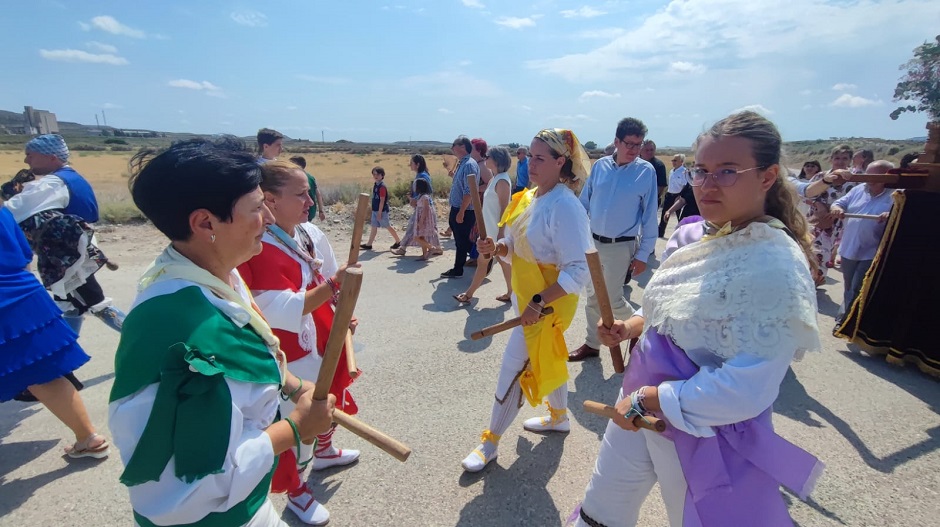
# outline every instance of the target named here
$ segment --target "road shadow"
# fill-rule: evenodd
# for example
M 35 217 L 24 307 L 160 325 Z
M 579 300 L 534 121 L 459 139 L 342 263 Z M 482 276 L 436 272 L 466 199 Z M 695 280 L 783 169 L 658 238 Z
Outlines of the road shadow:
M 822 289 L 816 289 L 818 310 L 819 313 L 830 317 L 835 318 L 841 306 L 841 299 L 837 302 L 830 298 L 828 292 Z M 827 281 L 831 280 L 829 277 Z
M 537 526 L 558 525 L 560 513 L 547 489 L 547 485 L 558 468 L 564 449 L 565 435 L 556 434 L 536 438 L 534 442 L 527 437 L 519 437 L 516 446 L 518 457 L 510 467 L 504 468 L 498 465 L 499 459 L 494 461 L 482 471 L 476 474 L 464 473 L 460 476 L 459 484 L 463 487 L 476 486 L 482 479 L 484 487 L 481 492 L 462 508 L 456 527 L 504 527 L 510 525 L 528 525 Z
M 876 456 L 847 422 L 809 394 L 790 368 L 781 385 L 780 395 L 774 406 L 774 412 L 813 427 L 820 428 L 827 424 L 831 426 L 841 434 L 858 453 L 860 457 L 868 466 L 882 473 L 893 473 L 899 466 L 929 454 L 940 448 L 940 425 L 924 430 L 928 438 L 883 457 Z M 848 356 L 873 373 L 894 383 L 929 405 L 933 411 L 937 412 L 940 394 L 937 390 L 936 382 L 931 379 L 920 379 L 913 376 L 906 376 L 903 383 L 898 382 L 899 373 L 890 371 L 891 365 L 875 360 L 858 360 Z M 906 423 L 907 426 L 917 426 L 913 423 Z M 824 423 L 812 416 L 817 415 Z
M 425 268 L 430 264 L 430 260 L 418 260 L 416 256 L 396 256 L 392 263 L 392 264 L 386 268 L 400 274 L 412 274 Z
M 612 405 L 616 402 L 623 377 L 619 374 L 615 374 L 609 379 L 604 379 L 601 359 L 591 358 L 581 362 L 581 371 L 573 379 L 574 391 L 569 391 L 568 402 L 569 411 L 578 423 L 595 434 L 602 439 L 609 419 L 586 412 L 583 408 L 584 401 L 590 400 Z M 601 350 L 602 355 L 607 352 L 607 347 Z
M 4 517 L 21 506 L 27 501 L 40 489 L 50 483 L 68 475 L 96 467 L 108 459 L 96 460 L 88 458 L 76 460 L 69 460 L 67 464 L 55 470 L 37 475 L 32 477 L 7 481 L 5 476 L 9 471 L 33 460 L 55 447 L 59 443 L 57 439 L 3 444 L 3 455 L 0 464 L 0 490 L 0 517 Z
M 845 521 L 841 519 L 838 515 L 821 505 L 810 496 L 805 500 L 801 500 L 787 489 L 783 489 L 781 492 L 785 502 L 788 508 L 792 508 L 794 504 L 801 501 L 825 518 L 837 522 L 842 525 L 846 525 Z M 794 522 L 794 526 L 799 527 L 798 523 Z
M 514 316 L 511 304 L 503 303 L 493 308 L 475 308 L 479 300 L 475 297 L 470 304 L 465 304 L 461 307 L 467 310 L 468 314 L 463 331 L 464 339 L 458 342 L 458 350 L 463 352 L 474 353 L 488 349 L 492 342 L 494 336 L 487 336 L 475 341 L 471 339 L 472 334 L 485 328 L 502 322 Z

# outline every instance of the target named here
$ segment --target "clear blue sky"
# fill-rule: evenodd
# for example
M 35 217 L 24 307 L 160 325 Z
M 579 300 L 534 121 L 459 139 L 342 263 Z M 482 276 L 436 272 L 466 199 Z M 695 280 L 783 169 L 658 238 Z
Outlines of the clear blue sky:
M 659 145 L 687 146 L 705 126 L 741 107 L 755 107 L 774 120 L 788 140 L 852 136 L 902 138 L 924 135 L 925 115 L 904 115 L 897 122 L 888 119 L 900 65 L 912 57 L 912 49 L 940 32 L 940 0 L 717 0 L 590 2 L 455 0 L 222 2 L 218 1 L 79 1 L 32 0 L 4 5 L 4 31 L 0 32 L 0 109 L 20 111 L 25 104 L 55 112 L 59 119 L 94 125 L 95 112 L 106 111 L 109 126 L 170 131 L 251 135 L 265 125 L 297 138 L 358 141 L 451 140 L 460 133 L 494 142 L 528 142 L 541 127 L 570 127 L 585 141 L 610 142 L 618 119 L 630 115 L 644 120 Z

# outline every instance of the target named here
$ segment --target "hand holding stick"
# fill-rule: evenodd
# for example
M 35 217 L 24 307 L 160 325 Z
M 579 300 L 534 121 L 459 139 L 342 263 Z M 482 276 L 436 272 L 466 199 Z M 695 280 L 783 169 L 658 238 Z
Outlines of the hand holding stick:
M 362 274 L 360 269 L 352 268 L 346 270 L 333 322 L 326 346 L 313 396 L 315 400 L 326 400 L 339 362 L 343 346 L 361 286 Z M 334 413 L 334 421 L 402 461 L 406 460 L 411 453 L 408 447 L 337 409 Z
M 490 326 L 471 334 L 471 340 L 479 340 L 485 337 L 491 336 L 515 327 L 521 325 L 521 317 L 515 317 L 515 318 L 507 320 L 501 323 Z M 545 316 L 554 312 L 553 307 L 549 306 L 543 309 L 540 314 L 540 318 Z
M 348 264 L 354 264 L 358 262 L 359 251 L 364 229 L 364 224 L 370 212 L 370 195 L 363 193 L 359 193 L 353 231 L 348 260 Z M 346 366 L 351 378 L 356 379 L 359 375 L 359 370 L 356 362 L 351 331 L 348 331 L 345 341 L 346 345 Z
M 613 406 L 593 401 L 587 400 L 583 404 L 584 410 L 590 413 L 613 419 L 618 416 L 622 417 Z M 633 424 L 637 427 L 660 433 L 666 430 L 666 422 L 653 416 L 646 415 L 642 417 L 637 415 L 633 420 Z
M 477 219 L 476 224 L 479 234 L 480 239 L 487 239 L 486 227 L 483 218 L 482 205 L 478 188 L 478 186 L 475 175 L 470 174 L 467 179 L 470 191 L 471 201 Z
M 610 300 L 606 286 L 601 263 L 596 249 L 590 249 L 585 254 L 591 277 L 595 294 L 603 325 L 608 329 L 613 325 L 614 321 Z M 624 373 L 624 358 L 619 344 L 609 348 L 615 373 Z

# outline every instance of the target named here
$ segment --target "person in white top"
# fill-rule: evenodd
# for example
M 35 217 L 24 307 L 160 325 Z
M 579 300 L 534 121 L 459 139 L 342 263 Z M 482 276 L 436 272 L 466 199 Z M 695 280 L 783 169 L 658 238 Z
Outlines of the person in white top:
M 526 419 L 524 429 L 535 432 L 569 432 L 570 424 L 567 415 L 567 368 L 564 332 L 576 314 L 579 293 L 590 279 L 585 252 L 593 246 L 586 212 L 573 192 L 589 174 L 590 161 L 574 132 L 562 129 L 549 129 L 540 131 L 530 145 L 529 175 L 535 188 L 516 194 L 505 212 L 503 237 L 497 244 L 491 236 L 477 243 L 481 254 L 512 258 L 513 306 L 520 315 L 521 325 L 513 329 L 504 353 L 488 428 L 483 432 L 480 445 L 461 462 L 465 471 L 478 472 L 496 458 L 499 440 L 517 415 L 524 399 L 534 406 L 546 399 L 550 416 Z M 550 306 L 554 313 L 543 315 L 543 309 Z
M 684 166 L 685 158 L 684 154 L 675 154 L 671 161 L 673 167 L 668 178 L 668 183 L 663 203 L 662 212 L 659 225 L 659 237 L 664 237 L 669 218 L 666 213 L 675 202 L 684 187 L 688 182 L 688 173 L 686 167 Z
M 498 232 L 496 240 L 502 238 L 503 228 L 499 226 L 500 220 L 511 198 L 511 181 L 508 172 L 511 162 L 511 155 L 507 147 L 494 147 L 489 149 L 484 165 L 488 172 L 498 174 L 488 181 L 482 202 L 484 223 L 487 234 Z M 473 297 L 474 292 L 481 286 L 493 263 L 487 262 L 487 266 L 478 265 L 470 285 L 465 292 L 459 294 L 454 297 L 460 304 L 469 303 Z M 512 290 L 511 283 L 511 263 L 506 259 L 496 257 L 500 266 L 506 283 L 506 293 L 500 295 L 495 298 L 503 302 L 510 302 Z M 481 165 L 481 176 L 484 171 Z

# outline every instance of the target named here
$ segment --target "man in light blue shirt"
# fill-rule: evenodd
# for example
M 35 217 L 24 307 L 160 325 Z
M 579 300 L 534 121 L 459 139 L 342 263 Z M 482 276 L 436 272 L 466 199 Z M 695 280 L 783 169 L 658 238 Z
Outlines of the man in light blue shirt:
M 449 198 L 450 209 L 449 222 L 456 248 L 455 262 L 453 268 L 440 275 L 446 278 L 455 278 L 463 276 L 463 271 L 472 243 L 470 239 L 470 233 L 475 224 L 475 212 L 472 205 L 468 177 L 475 177 L 479 186 L 480 170 L 478 164 L 470 155 L 473 149 L 470 139 L 465 136 L 461 135 L 452 143 L 452 153 L 459 159 L 454 175 Z
M 527 189 L 529 184 L 528 165 L 528 157 L 527 159 L 528 149 L 524 146 L 520 146 L 517 150 L 516 154 L 517 156 L 516 179 L 516 184 L 512 191 L 513 194 Z
M 592 233 L 601 263 L 614 317 L 619 320 L 633 316 L 633 309 L 624 296 L 622 286 L 628 271 L 637 276 L 646 270 L 646 261 L 653 252 L 658 234 L 657 210 L 658 206 L 657 176 L 653 165 L 638 156 L 648 128 L 637 118 L 624 118 L 618 124 L 615 136 L 616 151 L 614 155 L 602 158 L 595 163 L 580 195 L 580 200 L 588 212 Z M 585 311 L 587 322 L 587 336 L 583 345 L 569 354 L 569 361 L 578 361 L 599 355 L 600 343 L 597 336 L 597 326 L 600 316 L 596 293 L 587 298 Z M 637 249 L 637 237 L 641 242 Z
M 842 261 L 841 268 L 843 274 L 844 298 L 836 320 L 841 321 L 858 296 L 865 276 L 872 263 L 885 230 L 885 223 L 893 204 L 892 191 L 886 189 L 884 183 L 875 183 L 867 182 L 854 187 L 844 196 L 834 202 L 829 212 L 832 216 L 843 221 L 843 232 L 839 252 Z M 866 174 L 885 174 L 894 167 L 892 163 L 882 160 L 871 163 L 866 170 Z M 878 216 L 878 219 L 860 218 L 846 218 L 845 213 Z

